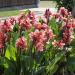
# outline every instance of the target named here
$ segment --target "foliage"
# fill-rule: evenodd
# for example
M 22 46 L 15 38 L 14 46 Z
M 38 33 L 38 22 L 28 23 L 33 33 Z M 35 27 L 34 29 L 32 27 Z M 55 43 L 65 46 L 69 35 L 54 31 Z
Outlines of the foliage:
M 53 14 L 49 9 L 46 10 L 44 15 L 40 17 L 37 18 L 35 14 L 34 16 L 34 12 L 32 12 L 29 10 L 15 17 L 10 18 L 4 21 L 0 22 L 0 75 L 74 75 L 75 69 L 75 34 L 75 19 L 73 19 L 71 14 L 64 8 L 60 8 L 60 10 L 56 13 Z
M 63 7 L 64 7 L 70 11 L 72 11 L 73 5 L 73 0 L 54 0 L 52 1 L 56 1 L 57 5 L 58 8 Z

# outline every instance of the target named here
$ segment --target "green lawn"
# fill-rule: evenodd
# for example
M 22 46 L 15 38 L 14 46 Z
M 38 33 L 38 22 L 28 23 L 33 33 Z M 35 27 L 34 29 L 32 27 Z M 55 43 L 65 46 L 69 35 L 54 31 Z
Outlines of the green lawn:
M 19 14 L 20 11 L 18 10 L 14 10 L 8 11 L 10 10 L 6 11 L 8 10 L 4 11 L 0 11 L 0 17 L 2 17 L 13 16 L 14 14 L 14 16 L 18 14 Z
M 18 15 L 20 12 L 19 6 L 18 8 L 16 7 L 6 7 L 4 8 L 0 8 L 0 19 L 2 17 L 6 17 Z
M 0 8 L 0 17 L 3 17 L 14 16 L 18 14 L 19 14 L 20 10 L 14 7 L 9 7 L 7 8 Z

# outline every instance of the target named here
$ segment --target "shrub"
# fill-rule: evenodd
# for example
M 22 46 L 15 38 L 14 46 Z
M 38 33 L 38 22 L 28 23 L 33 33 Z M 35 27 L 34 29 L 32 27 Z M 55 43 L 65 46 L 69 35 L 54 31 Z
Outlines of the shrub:
M 6 19 L 8 20 L 2 21 L 0 23 L 0 75 L 75 75 L 75 19 L 73 18 L 72 17 L 71 13 L 67 11 L 68 10 L 63 7 L 56 13 L 53 13 L 48 9 L 45 11 L 43 15 L 39 17 L 32 12 L 31 11 L 27 11 L 19 15 L 12 18 Z
M 73 0 L 54 0 L 52 1 L 56 1 L 57 5 L 58 8 L 63 7 L 64 7 L 70 11 L 72 11 L 73 5 Z

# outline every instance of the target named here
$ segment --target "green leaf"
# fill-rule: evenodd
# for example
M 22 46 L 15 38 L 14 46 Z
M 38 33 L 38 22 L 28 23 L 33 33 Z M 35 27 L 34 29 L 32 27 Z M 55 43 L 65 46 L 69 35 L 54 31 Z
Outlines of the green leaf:
M 5 65 L 4 66 L 8 65 L 6 66 L 8 66 L 4 71 L 4 75 L 16 75 L 16 64 L 14 60 L 12 59 L 9 60 L 8 58 L 5 58 Z
M 16 40 L 19 38 L 19 33 L 15 32 L 12 32 L 12 40 L 11 41 L 13 46 L 15 47 Z
M 33 75 L 31 73 L 33 72 L 34 60 L 29 56 L 21 55 L 21 65 L 24 75 L 26 75 L 24 74 Z
M 7 48 L 6 50 L 5 57 L 9 59 L 10 59 L 10 52 Z
M 70 72 L 75 72 L 75 54 L 74 56 L 70 56 L 67 61 L 67 67 Z
M 58 67 L 57 63 L 63 58 L 64 54 L 63 52 L 60 52 L 56 54 L 54 59 L 50 62 L 49 61 L 49 65 L 47 67 L 47 73 L 51 75 L 53 75 L 56 71 L 58 68 Z
M 39 67 L 37 71 L 34 72 L 34 75 L 44 75 L 44 72 L 46 68 L 46 66 L 42 66 L 40 67 Z
M 16 54 L 15 56 L 16 52 L 17 49 L 11 45 L 10 44 L 6 50 L 5 57 L 9 59 L 12 58 L 15 60 L 16 60 Z
M 28 67 L 28 66 L 31 67 L 33 66 L 31 65 L 33 61 L 30 56 L 21 55 L 21 62 L 23 63 L 22 66 L 24 66 L 24 65 Z
M 52 29 L 54 33 L 54 34 L 58 35 L 59 31 L 59 27 L 58 26 L 60 25 L 57 24 L 55 19 L 53 17 L 49 22 L 49 24 L 48 24 Z
M 17 23 L 15 26 L 14 24 L 13 31 L 16 32 L 19 30 L 19 25 Z

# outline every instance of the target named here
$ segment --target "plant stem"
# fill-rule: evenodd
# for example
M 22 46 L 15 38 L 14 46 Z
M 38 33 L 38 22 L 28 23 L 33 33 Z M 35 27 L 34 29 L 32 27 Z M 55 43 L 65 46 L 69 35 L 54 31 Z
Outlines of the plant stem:
M 63 67 L 63 75 L 65 75 L 65 69 Z

